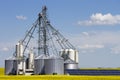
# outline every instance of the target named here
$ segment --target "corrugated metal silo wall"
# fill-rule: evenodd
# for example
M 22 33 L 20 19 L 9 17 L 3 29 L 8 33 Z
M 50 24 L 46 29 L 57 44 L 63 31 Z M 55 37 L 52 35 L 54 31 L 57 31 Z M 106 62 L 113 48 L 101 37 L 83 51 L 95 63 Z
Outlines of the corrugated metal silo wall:
M 34 62 L 34 74 L 44 74 L 45 70 L 44 72 L 44 59 L 35 59 Z
M 64 68 L 67 69 L 78 69 L 78 63 L 64 63 Z
M 64 65 L 64 60 L 62 59 L 45 59 L 45 74 L 64 74 L 64 66 L 63 63 Z
M 14 60 L 5 60 L 5 74 L 8 75 L 15 75 L 17 70 L 17 63 L 16 62 L 18 61 Z

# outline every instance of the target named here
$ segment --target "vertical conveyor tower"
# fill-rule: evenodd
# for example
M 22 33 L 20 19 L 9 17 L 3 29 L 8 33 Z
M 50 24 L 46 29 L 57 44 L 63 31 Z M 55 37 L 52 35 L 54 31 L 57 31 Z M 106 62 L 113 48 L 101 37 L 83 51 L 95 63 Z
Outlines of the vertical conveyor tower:
M 50 22 L 47 17 L 47 7 L 45 6 L 43 6 L 42 11 L 43 12 L 39 13 L 38 18 L 30 29 L 27 33 L 22 41 L 22 43 L 23 43 L 25 47 L 23 53 L 24 55 L 25 53 L 25 52 L 29 45 L 31 40 L 34 36 L 35 31 L 37 31 L 38 35 L 38 40 L 37 44 L 38 44 L 37 48 L 38 52 L 38 55 L 42 54 L 49 55 L 49 53 L 50 51 L 56 54 L 60 53 L 59 52 L 58 50 L 57 52 L 57 48 L 59 46 L 60 49 L 74 49 L 75 51 L 75 47 L 67 40 L 69 39 L 67 39 L 61 34 L 60 33 L 60 32 L 53 27 L 50 23 Z M 56 45 L 57 43 L 58 45 L 57 47 Z
M 24 38 L 20 41 L 20 45 L 22 44 L 23 47 L 21 49 L 23 50 L 19 53 L 17 51 L 15 55 L 14 55 L 18 61 L 17 62 L 17 73 L 18 75 L 20 71 L 24 71 L 21 73 L 25 74 L 25 63 L 24 63 L 27 57 L 26 55 L 27 51 L 30 47 L 29 47 L 31 43 L 34 38 L 35 37 L 36 37 L 35 33 L 37 33 L 37 41 L 36 45 L 33 46 L 34 49 L 37 49 L 37 56 L 41 56 L 39 55 L 43 54 L 47 56 L 53 54 L 57 55 L 62 56 L 58 54 L 60 53 L 59 52 L 62 48 L 62 50 L 71 49 L 76 50 L 74 46 L 61 34 L 60 33 L 60 32 L 53 27 L 47 17 L 47 7 L 45 6 L 43 6 L 41 13 L 38 14 L 38 18 L 37 19 L 32 26 L 27 32 Z M 20 48 L 17 48 L 18 51 Z M 18 56 L 18 55 L 22 55 L 23 56 Z M 68 57 L 69 59 L 69 56 Z

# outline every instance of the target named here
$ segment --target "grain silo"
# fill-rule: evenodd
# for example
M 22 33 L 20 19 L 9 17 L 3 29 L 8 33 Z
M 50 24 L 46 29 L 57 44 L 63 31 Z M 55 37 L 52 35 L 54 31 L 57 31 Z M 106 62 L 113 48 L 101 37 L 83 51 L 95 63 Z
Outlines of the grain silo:
M 47 58 L 49 59 L 45 59 L 45 74 L 49 75 L 53 74 L 57 74 L 60 75 L 64 74 L 64 59 L 58 56 L 53 56 L 53 55 L 49 57 Z
M 47 57 L 43 54 L 39 56 L 34 59 L 34 74 L 39 74 L 37 75 L 41 74 L 45 74 L 45 70 L 44 61 Z
M 47 56 L 43 54 L 44 55 L 41 55 L 36 58 L 35 57 L 34 64 L 34 74 L 39 74 L 37 75 L 41 74 L 45 74 L 49 75 L 54 74 L 62 74 L 60 75 L 64 74 L 64 62 L 63 58 L 56 56 Z
M 64 63 L 64 68 L 67 69 L 78 69 L 78 63 L 70 59 L 67 59 Z
M 71 49 L 63 49 L 60 51 L 60 55 L 64 58 L 64 60 L 70 59 L 69 58 L 74 61 L 78 63 L 78 51 Z
M 17 63 L 16 65 L 17 61 L 15 57 L 11 57 L 13 58 L 6 59 L 5 62 L 5 73 L 6 75 L 10 75 L 14 74 L 14 76 L 17 72 Z
M 52 26 L 48 18 L 47 17 L 47 7 L 45 6 L 43 6 L 42 10 L 43 11 L 38 14 L 38 18 L 37 19 L 30 29 L 28 30 L 24 38 L 16 45 L 16 49 L 14 57 L 15 57 L 15 59 L 11 59 L 5 60 L 6 72 L 6 74 L 21 74 L 19 75 L 28 74 L 33 74 L 33 72 L 38 75 L 41 74 L 45 74 L 49 75 L 54 74 L 60 74 L 60 75 L 64 74 L 64 61 L 70 58 L 72 60 L 76 62 L 77 64 L 78 60 L 78 54 L 76 50 L 72 44 L 57 30 Z M 37 52 L 38 56 L 34 55 L 34 53 L 32 52 L 27 56 L 26 57 L 26 52 L 28 55 L 27 49 L 28 51 L 31 47 L 32 46 L 32 48 L 36 50 L 35 52 Z M 36 42 L 35 45 L 33 45 L 30 46 L 32 39 L 33 41 L 33 42 L 37 40 L 37 44 Z M 73 63 L 69 63 L 68 65 L 67 61 L 65 64 L 66 66 L 73 65 Z M 62 54 L 58 56 L 59 51 L 61 49 L 63 49 L 63 51 L 61 51 Z M 36 37 L 35 32 L 37 33 L 37 38 L 34 37 Z M 7 67 L 10 65 L 12 67 Z M 57 56 L 55 56 L 56 54 Z M 34 57 L 35 56 L 37 57 Z

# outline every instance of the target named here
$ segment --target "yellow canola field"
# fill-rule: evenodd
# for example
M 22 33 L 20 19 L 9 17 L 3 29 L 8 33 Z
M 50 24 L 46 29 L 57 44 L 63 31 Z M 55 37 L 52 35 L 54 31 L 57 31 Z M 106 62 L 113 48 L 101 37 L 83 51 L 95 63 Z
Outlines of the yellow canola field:
M 0 68 L 0 76 L 3 75 L 4 75 L 4 68 Z
M 120 80 L 120 76 L 66 76 L 62 75 L 64 76 L 56 75 L 35 75 L 33 76 L 0 76 L 0 80 Z
M 120 80 L 120 76 L 83 76 L 81 75 L 77 76 L 63 75 L 38 75 L 26 76 L 22 75 L 18 76 L 14 75 L 15 76 L 10 76 L 4 75 L 4 68 L 0 68 L 0 80 Z

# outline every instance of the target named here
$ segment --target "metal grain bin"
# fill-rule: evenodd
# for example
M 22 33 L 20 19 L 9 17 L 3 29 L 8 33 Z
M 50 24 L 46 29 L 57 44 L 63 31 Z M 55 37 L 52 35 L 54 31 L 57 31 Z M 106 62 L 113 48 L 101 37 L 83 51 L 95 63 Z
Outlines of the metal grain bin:
M 8 75 L 15 75 L 17 72 L 17 62 L 16 64 L 17 60 L 15 58 L 12 58 L 5 60 L 5 74 Z
M 38 57 L 34 59 L 34 74 L 38 74 L 37 75 L 41 74 L 45 74 L 44 65 L 44 59 L 46 59 L 46 56 L 45 55 L 42 55 L 38 56 Z
M 74 61 L 70 59 L 67 59 L 64 63 L 64 68 L 67 69 L 78 69 L 78 63 L 77 63 Z
M 47 59 L 45 59 L 45 74 L 50 75 L 51 75 L 54 74 L 52 75 L 56 74 L 60 74 L 60 75 L 64 74 L 64 59 L 60 57 L 52 56 Z
M 69 49 L 62 49 L 60 52 L 61 57 L 65 58 L 63 59 L 65 60 L 70 59 L 78 63 L 78 51 L 77 50 Z

